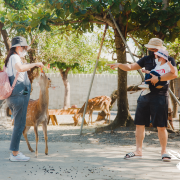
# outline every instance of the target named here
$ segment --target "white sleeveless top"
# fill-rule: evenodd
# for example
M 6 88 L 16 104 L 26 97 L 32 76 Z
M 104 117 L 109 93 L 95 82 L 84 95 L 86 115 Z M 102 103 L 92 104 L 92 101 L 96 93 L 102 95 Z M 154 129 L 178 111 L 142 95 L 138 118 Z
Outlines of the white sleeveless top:
M 8 76 L 12 76 L 12 75 L 16 76 L 17 71 L 15 67 L 15 64 L 21 62 L 19 63 L 23 64 L 20 57 L 18 56 L 20 55 L 14 54 L 10 56 L 9 60 L 7 65 L 6 72 L 8 75 Z M 18 79 L 16 80 L 23 82 L 25 79 L 25 72 L 20 72 L 18 76 Z

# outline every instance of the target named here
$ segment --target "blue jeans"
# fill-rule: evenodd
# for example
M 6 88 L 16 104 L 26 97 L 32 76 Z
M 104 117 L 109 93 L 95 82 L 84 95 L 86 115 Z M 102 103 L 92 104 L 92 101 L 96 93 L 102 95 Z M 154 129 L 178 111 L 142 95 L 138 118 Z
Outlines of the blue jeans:
M 11 95 L 7 100 L 7 103 L 12 113 L 14 120 L 14 126 L 12 135 L 11 139 L 10 150 L 13 151 L 19 151 L 19 146 L 21 137 L 26 124 L 26 117 L 28 104 L 30 96 L 31 89 L 31 85 L 26 71 L 25 79 L 24 82 L 17 81 L 15 86 Z M 15 78 L 16 77 L 12 76 L 10 77 L 9 78 L 11 86 L 13 82 Z
M 151 76 L 150 73 L 154 75 L 156 76 L 160 76 L 160 74 L 155 71 L 152 71 L 148 74 L 145 75 L 145 81 L 146 80 L 149 79 L 153 77 Z M 155 87 L 159 86 L 163 86 L 167 84 L 167 81 L 160 81 L 156 83 L 155 86 Z M 145 82 L 145 84 L 151 84 L 151 82 L 149 81 L 146 82 L 146 81 Z
M 20 141 L 23 131 L 25 127 L 26 121 L 27 108 L 29 100 L 30 95 L 28 94 L 26 95 L 22 95 L 17 98 L 17 96 L 12 97 L 8 98 L 8 105 L 11 110 L 12 114 L 13 112 L 14 124 L 13 132 L 12 134 L 10 148 L 11 151 L 19 151 L 19 147 Z

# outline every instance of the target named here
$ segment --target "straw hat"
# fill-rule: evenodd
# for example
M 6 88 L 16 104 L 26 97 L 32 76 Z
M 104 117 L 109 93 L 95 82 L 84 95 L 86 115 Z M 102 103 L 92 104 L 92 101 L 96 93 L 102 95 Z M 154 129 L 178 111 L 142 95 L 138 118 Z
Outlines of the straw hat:
M 169 54 L 167 50 L 163 49 L 159 49 L 158 51 L 153 54 L 155 54 L 160 57 L 162 57 L 168 61 L 168 56 Z
M 26 46 L 28 51 L 31 47 L 27 44 L 27 43 L 26 39 L 24 37 L 18 36 L 16 37 L 15 37 L 12 39 L 11 46 L 12 44 L 11 49 L 13 47 L 22 46 Z
M 165 49 L 167 48 L 163 46 L 163 41 L 161 39 L 157 38 L 151 38 L 148 43 L 149 44 L 145 44 L 145 47 L 149 48 L 158 49 Z

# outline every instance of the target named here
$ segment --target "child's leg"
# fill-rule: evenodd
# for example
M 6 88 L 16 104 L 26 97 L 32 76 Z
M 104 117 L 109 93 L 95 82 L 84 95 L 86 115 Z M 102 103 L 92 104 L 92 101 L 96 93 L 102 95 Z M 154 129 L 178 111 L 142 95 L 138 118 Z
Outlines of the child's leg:
M 166 83 L 167 85 L 167 81 L 160 81 L 156 83 L 155 86 L 157 88 L 162 88 Z M 160 74 L 155 71 L 151 71 L 150 73 L 156 76 L 160 76 Z
M 151 73 L 145 75 L 145 83 L 146 84 L 150 84 L 151 82 L 150 81 L 146 81 L 147 80 L 153 77 L 149 74 Z

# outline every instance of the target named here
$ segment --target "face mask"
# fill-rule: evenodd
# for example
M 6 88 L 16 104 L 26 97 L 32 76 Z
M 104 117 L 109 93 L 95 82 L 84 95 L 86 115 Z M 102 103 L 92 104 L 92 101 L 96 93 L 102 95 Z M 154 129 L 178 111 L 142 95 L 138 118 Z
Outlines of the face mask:
M 154 52 L 153 51 L 149 51 L 149 56 L 153 57 L 154 59 L 155 57 Z
M 159 62 L 157 57 L 155 60 L 156 65 L 160 66 L 161 65 L 161 61 L 160 60 Z
M 24 49 L 23 51 L 19 53 L 20 57 L 25 57 L 27 53 L 26 49 L 25 51 Z

